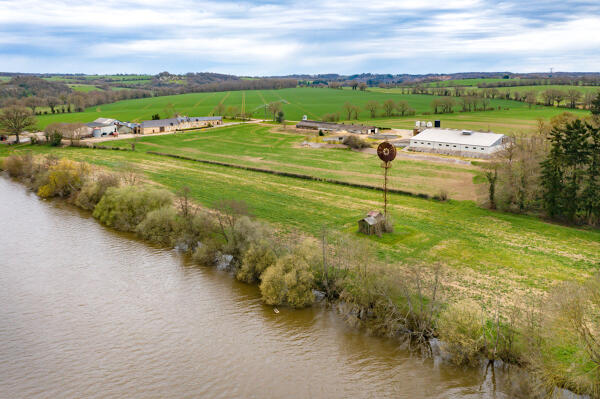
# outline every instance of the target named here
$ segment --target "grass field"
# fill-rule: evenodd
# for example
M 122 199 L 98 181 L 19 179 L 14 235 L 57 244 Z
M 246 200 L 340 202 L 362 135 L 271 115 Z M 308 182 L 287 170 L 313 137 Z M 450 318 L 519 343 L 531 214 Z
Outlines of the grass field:
M 94 85 L 78 84 L 68 84 L 69 87 L 75 91 L 88 92 L 96 90 L 101 91 L 101 89 Z
M 480 112 L 443 114 L 398 118 L 398 117 L 386 119 L 365 120 L 365 123 L 370 123 L 385 127 L 407 128 L 413 128 L 416 120 L 441 120 L 443 127 L 459 129 L 467 129 L 482 131 L 490 131 L 507 134 L 523 131 L 530 131 L 535 129 L 537 125 L 537 119 L 540 118 L 547 121 L 551 118 L 564 112 L 570 112 L 582 116 L 589 115 L 589 111 L 560 109 L 551 107 L 533 106 L 530 110 L 526 107 L 503 110 L 495 110 Z
M 299 148 L 299 144 L 305 140 L 307 132 L 299 131 L 290 127 L 286 129 L 255 124 L 248 124 L 207 130 L 198 132 L 139 138 L 136 144 L 137 150 L 161 152 L 266 169 L 312 175 L 320 177 L 371 185 L 380 184 L 381 176 L 380 160 L 372 154 L 359 153 L 346 149 Z M 437 162 L 416 161 L 401 152 L 390 173 L 390 187 L 416 193 L 423 193 L 433 196 L 439 194 L 441 190 L 446 190 L 451 198 L 476 200 L 479 193 L 486 190 L 473 183 L 475 176 L 481 175 L 479 168 L 474 166 L 441 163 Z M 118 140 L 106 143 L 106 145 L 130 148 L 131 140 Z
M 473 78 L 469 79 L 456 79 L 440 81 L 432 82 L 425 83 L 424 86 L 433 87 L 438 87 L 461 86 L 476 86 L 482 83 L 508 82 L 519 82 L 521 79 L 513 79 L 491 78 Z
M 323 227 L 355 234 L 357 220 L 370 210 L 382 208 L 382 196 L 380 192 L 292 178 L 162 157 L 143 153 L 144 148 L 162 149 L 194 156 L 226 158 L 239 154 L 239 162 L 302 170 L 306 172 L 342 175 L 363 164 L 366 174 L 375 173 L 377 166 L 362 154 L 337 150 L 307 150 L 296 153 L 291 148 L 299 137 L 267 131 L 263 128 L 247 126 L 142 139 L 136 152 L 71 148 L 56 149 L 48 146 L 34 146 L 0 147 L 0 157 L 12 152 L 29 150 L 39 153 L 50 153 L 117 169 L 133 164 L 148 180 L 174 191 L 188 185 L 195 201 L 209 207 L 217 200 L 224 198 L 245 199 L 256 217 L 274 224 L 285 232 L 295 231 L 317 236 Z M 495 302 L 524 304 L 528 295 L 540 295 L 559 281 L 584 278 L 597 269 L 600 250 L 600 231 L 578 229 L 547 223 L 533 217 L 494 212 L 480 208 L 472 201 L 439 202 L 395 194 L 390 196 L 390 213 L 395 220 L 396 232 L 381 238 L 361 238 L 370 241 L 381 258 L 393 265 L 419 264 L 424 266 L 440 263 L 446 266 L 443 279 L 447 295 L 451 300 L 472 298 L 490 306 Z M 397 163 L 396 169 L 407 169 L 405 180 L 410 180 L 421 170 L 426 174 L 436 173 L 425 165 L 416 164 L 413 172 Z M 444 166 L 438 173 L 454 173 L 452 169 Z M 394 185 L 401 184 L 402 174 L 395 175 Z M 238 141 L 247 136 L 247 145 Z M 360 179 L 362 175 L 350 177 Z
M 534 106 L 531 111 L 525 103 L 506 100 L 492 100 L 490 105 L 495 111 L 430 115 L 423 115 L 431 112 L 430 103 L 436 96 L 400 94 L 397 89 L 360 91 L 313 88 L 293 88 L 291 89 L 198 93 L 130 100 L 88 108 L 85 112 L 77 113 L 39 116 L 39 128 L 53 122 L 88 122 L 100 117 L 109 117 L 127 121 L 139 121 L 149 119 L 154 113 L 164 114 L 164 110 L 168 104 L 173 104 L 176 111 L 182 114 L 191 116 L 211 114 L 217 104 L 222 103 L 226 106 L 236 106 L 247 111 L 253 111 L 255 117 L 271 117 L 265 110 L 264 105 L 276 101 L 282 101 L 286 119 L 291 120 L 300 120 L 304 114 L 311 119 L 320 119 L 325 113 L 342 112 L 343 103 L 349 102 L 362 107 L 358 120 L 389 127 L 412 127 L 417 119 L 449 121 L 451 127 L 468 127 L 478 130 L 491 130 L 503 133 L 508 133 L 515 130 L 533 128 L 538 117 L 546 119 L 565 111 L 551 107 Z M 388 99 L 396 101 L 405 100 L 417 111 L 417 115 L 403 118 L 387 118 L 380 116 L 372 120 L 368 111 L 363 106 L 372 99 L 381 103 Z M 577 111 L 583 115 L 587 111 Z

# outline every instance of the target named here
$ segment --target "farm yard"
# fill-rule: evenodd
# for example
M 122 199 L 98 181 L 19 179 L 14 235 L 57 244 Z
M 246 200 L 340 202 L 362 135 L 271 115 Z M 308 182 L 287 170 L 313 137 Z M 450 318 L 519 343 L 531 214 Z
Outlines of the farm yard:
M 273 224 L 282 232 L 318 236 L 323 227 L 356 235 L 356 223 L 366 212 L 381 207 L 381 192 L 201 163 L 148 154 L 144 150 L 160 151 L 206 159 L 217 159 L 242 165 L 251 165 L 285 171 L 298 171 L 319 176 L 377 183 L 378 163 L 375 156 L 339 149 L 298 149 L 294 147 L 303 137 L 263 126 L 236 126 L 231 127 L 172 135 L 141 138 L 136 145 L 136 151 L 119 151 L 69 147 L 56 149 L 46 146 L 31 146 L 1 147 L 0 157 L 16 152 L 30 151 L 86 161 L 113 169 L 135 169 L 149 181 L 175 192 L 185 186 L 190 188 L 193 199 L 199 204 L 210 208 L 218 200 L 225 198 L 243 198 L 257 218 Z M 600 249 L 600 231 L 579 229 L 547 223 L 534 217 L 493 212 L 479 207 L 472 201 L 451 200 L 446 203 L 393 193 L 390 197 L 390 211 L 396 226 L 395 233 L 379 238 L 373 236 L 362 238 L 371 241 L 379 256 L 393 267 L 405 265 L 430 265 L 438 263 L 446 266 L 444 279 L 449 297 L 456 299 L 472 298 L 490 307 L 497 299 L 507 304 L 529 295 L 536 297 L 560 281 L 585 278 L 595 270 Z M 392 188 L 403 187 L 417 189 L 438 184 L 440 176 L 453 176 L 470 185 L 478 172 L 474 169 L 420 162 L 405 162 L 397 160 L 392 171 Z M 127 141 L 115 141 L 112 145 L 127 147 Z

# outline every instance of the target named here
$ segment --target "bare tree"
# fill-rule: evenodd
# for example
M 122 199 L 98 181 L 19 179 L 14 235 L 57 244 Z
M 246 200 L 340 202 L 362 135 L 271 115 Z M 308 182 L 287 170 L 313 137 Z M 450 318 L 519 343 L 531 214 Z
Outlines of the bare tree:
M 439 109 L 442 105 L 441 100 L 437 98 L 436 98 L 432 100 L 430 104 L 431 108 L 433 109 L 435 114 L 437 114 Z
M 370 114 L 371 118 L 375 118 L 377 113 L 377 111 L 380 107 L 380 103 L 374 100 L 369 100 L 365 105 L 365 109 L 370 112 Z
M 224 114 L 225 112 L 226 107 L 225 106 L 223 103 L 218 103 L 213 110 L 213 115 L 218 115 L 220 116 Z
M 75 144 L 80 142 L 79 141 L 86 132 L 87 130 L 87 126 L 81 123 L 64 123 L 62 128 L 63 130 L 62 137 L 70 139 L 71 145 Z
M 590 92 L 586 92 L 583 97 L 583 105 L 585 109 L 590 109 L 593 101 L 596 97 L 597 95 L 594 93 Z
M 482 105 L 483 111 L 486 111 L 490 103 L 490 99 L 485 97 L 482 97 L 480 100 L 480 101 Z
M 569 102 L 569 107 L 572 108 L 576 108 L 577 104 L 577 102 L 581 99 L 582 95 L 582 93 L 578 90 L 573 88 L 566 91 L 566 97 Z
M 180 215 L 187 219 L 190 216 L 194 216 L 195 212 L 190 199 L 190 188 L 187 186 L 183 186 L 177 193 L 177 206 L 179 209 Z
M 60 100 L 56 97 L 48 97 L 46 100 L 47 105 L 50 107 L 52 113 L 55 113 L 55 108 L 59 103 L 60 105 Z
M 383 104 L 384 113 L 386 117 L 388 117 L 392 116 L 394 110 L 396 106 L 396 105 L 392 99 L 387 99 Z
M 360 82 L 358 88 L 359 86 L 360 91 L 365 91 L 367 87 L 367 84 L 363 82 Z
M 282 104 L 280 101 L 276 101 L 269 104 L 267 108 L 269 112 L 273 115 L 273 121 L 275 121 L 277 116 L 280 111 L 282 111 Z
M 405 116 L 405 115 L 410 109 L 410 107 L 407 101 L 403 100 L 401 100 L 396 104 L 396 108 L 401 115 L 401 116 Z
M 525 101 L 529 106 L 530 110 L 532 106 L 532 105 L 536 103 L 537 97 L 535 91 L 527 91 L 529 92 L 525 93 Z
M 239 116 L 240 116 L 240 110 L 238 106 L 231 106 L 227 107 L 226 115 L 230 117 L 231 118 L 235 118 Z
M 19 134 L 26 130 L 36 129 L 37 120 L 31 111 L 27 108 L 15 106 L 4 108 L 0 114 L 0 128 L 8 133 L 16 135 L 16 142 L 19 143 Z
M 33 96 L 29 96 L 31 97 L 27 97 L 24 101 L 24 104 L 31 109 L 33 114 L 35 114 L 36 110 L 36 108 L 42 106 L 43 103 L 42 100 L 37 97 Z
M 238 219 L 243 216 L 249 216 L 250 214 L 246 202 L 230 199 L 224 199 L 215 203 L 214 208 L 218 211 L 217 218 L 223 237 L 228 243 L 233 239 L 235 239 L 231 233 Z
M 352 117 L 354 110 L 355 106 L 352 104 L 348 102 L 347 102 L 343 105 L 343 109 L 347 116 L 346 120 L 347 118 L 349 121 Z

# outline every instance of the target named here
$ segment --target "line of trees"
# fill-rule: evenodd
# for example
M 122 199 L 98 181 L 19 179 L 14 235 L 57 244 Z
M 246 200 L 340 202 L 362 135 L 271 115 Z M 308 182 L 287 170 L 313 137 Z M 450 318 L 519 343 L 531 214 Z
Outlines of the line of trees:
M 541 184 L 543 188 L 543 203 L 545 211 L 552 218 L 578 223 L 586 223 L 594 225 L 600 224 L 600 128 L 589 123 L 578 119 L 561 126 L 554 127 L 550 134 L 551 149 L 547 157 L 542 163 Z
M 538 134 L 533 136 L 512 137 L 512 141 L 488 168 L 486 175 L 489 185 L 488 203 L 490 207 L 520 213 L 544 214 L 552 219 L 572 223 L 600 226 L 600 96 L 595 100 L 594 117 L 581 119 L 570 113 L 564 113 L 552 119 L 550 124 L 538 120 Z
M 522 79 L 506 80 L 491 82 L 480 82 L 477 86 L 481 88 L 500 87 L 534 86 L 551 85 L 582 86 L 600 86 L 600 78 L 596 76 L 592 76 L 590 77 L 579 77 L 575 78 L 561 77 L 556 77 L 540 79 Z
M 449 87 L 430 87 L 418 84 L 412 87 L 408 87 L 401 89 L 401 94 L 412 94 L 433 95 L 445 97 L 454 97 L 461 98 L 468 97 L 480 99 L 502 99 L 523 102 L 527 103 L 530 108 L 535 104 L 568 108 L 575 109 L 581 108 L 586 109 L 591 109 L 592 102 L 598 93 L 590 92 L 584 92 L 575 88 L 569 88 L 565 90 L 550 88 L 541 91 L 531 90 L 524 91 L 512 90 L 500 90 L 496 88 L 488 88 L 480 89 L 472 87 L 463 87 L 459 86 Z
M 378 115 L 387 117 L 396 116 L 403 116 L 414 115 L 416 111 L 405 100 L 395 101 L 393 99 L 389 99 L 381 103 L 375 100 L 371 100 L 364 104 L 364 108 L 369 114 L 372 119 L 378 116 Z M 330 113 L 322 115 L 323 121 L 334 122 L 343 119 L 349 120 L 358 119 L 361 111 L 361 107 L 346 101 L 342 107 L 341 113 Z

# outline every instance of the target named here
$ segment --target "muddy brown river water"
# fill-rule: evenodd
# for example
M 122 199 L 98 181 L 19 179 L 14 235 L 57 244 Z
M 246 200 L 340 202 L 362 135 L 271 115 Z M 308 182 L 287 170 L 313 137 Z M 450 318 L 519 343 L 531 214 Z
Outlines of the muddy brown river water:
M 318 307 L 302 310 L 281 309 L 279 314 L 261 303 L 258 288 L 237 282 L 226 273 L 195 265 L 175 251 L 152 247 L 129 235 L 117 233 L 100 225 L 90 215 L 59 201 L 42 201 L 19 184 L 0 175 L 0 398 L 409 398 L 511 398 L 505 373 L 455 368 L 435 359 L 426 359 L 403 350 L 397 341 L 370 336 L 346 325 L 336 312 Z

